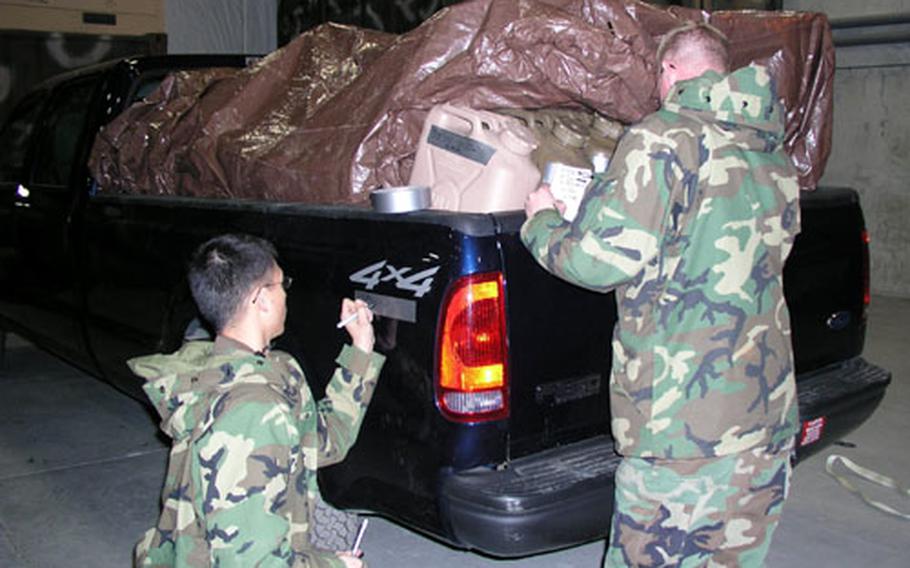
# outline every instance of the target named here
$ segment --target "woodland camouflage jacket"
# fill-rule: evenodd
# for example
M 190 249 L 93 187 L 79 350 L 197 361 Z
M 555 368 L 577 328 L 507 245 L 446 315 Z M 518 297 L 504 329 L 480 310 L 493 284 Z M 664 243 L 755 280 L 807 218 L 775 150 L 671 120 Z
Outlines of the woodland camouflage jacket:
M 274 350 L 267 355 L 254 353 L 242 344 L 220 336 L 214 342 L 190 341 L 175 353 L 146 356 L 128 361 L 132 371 L 146 380 L 145 391 L 162 417 L 161 428 L 173 441 L 162 497 L 162 510 L 157 527 L 148 530 L 136 549 L 136 564 L 142 566 L 228 567 L 233 566 L 344 566 L 333 552 L 314 550 L 308 539 L 309 514 L 318 493 L 316 469 L 343 460 L 355 440 L 385 357 L 345 346 L 338 358 L 338 366 L 322 400 L 314 401 L 299 364 L 288 354 Z
M 539 212 L 522 226 L 522 240 L 539 263 L 559 277 L 595 291 L 615 290 L 619 317 L 614 332 L 610 393 L 613 437 L 621 455 L 685 459 L 726 455 L 761 446 L 785 446 L 797 432 L 798 416 L 788 311 L 783 295 L 782 270 L 800 227 L 797 174 L 782 146 L 784 117 L 767 69 L 752 65 L 723 76 L 713 72 L 676 84 L 661 109 L 631 128 L 621 140 L 608 170 L 591 182 L 573 223 L 566 222 L 553 208 Z

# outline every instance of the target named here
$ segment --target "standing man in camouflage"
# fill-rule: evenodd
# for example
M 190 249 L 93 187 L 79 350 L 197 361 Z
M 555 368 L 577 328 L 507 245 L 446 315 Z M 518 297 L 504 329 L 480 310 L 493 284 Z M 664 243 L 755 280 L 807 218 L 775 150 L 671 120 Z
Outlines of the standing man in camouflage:
M 309 541 L 311 513 L 318 494 L 316 469 L 342 460 L 355 440 L 385 358 L 373 352 L 372 314 L 363 302 L 343 299 L 340 317 L 357 316 L 346 328 L 354 346 L 343 346 L 324 400 L 314 401 L 300 366 L 289 354 L 270 350 L 270 342 L 284 332 L 286 291 L 291 281 L 277 264 L 275 250 L 269 242 L 247 235 L 222 235 L 202 244 L 193 255 L 188 275 L 192 293 L 200 312 L 219 333 L 214 341 L 190 341 L 175 353 L 153 355 L 130 360 L 131 369 L 146 380 L 145 390 L 162 417 L 161 428 L 173 439 L 158 525 L 147 532 L 135 551 L 138 566 L 363 567 L 356 553 L 316 550 Z
M 616 473 L 615 507 L 605 566 L 762 566 L 787 493 L 791 471 L 789 460 L 798 423 L 789 316 L 783 294 L 782 271 L 800 224 L 796 172 L 782 146 L 785 117 L 768 70 L 754 64 L 729 73 L 727 39 L 716 29 L 700 23 L 670 32 L 659 49 L 661 109 L 629 129 L 619 144 L 608 171 L 591 182 L 574 223 L 563 220 L 546 185 L 528 197 L 522 240 L 540 264 L 561 278 L 596 291 L 616 293 L 618 320 L 614 333 L 610 392 L 613 438 L 623 460 Z

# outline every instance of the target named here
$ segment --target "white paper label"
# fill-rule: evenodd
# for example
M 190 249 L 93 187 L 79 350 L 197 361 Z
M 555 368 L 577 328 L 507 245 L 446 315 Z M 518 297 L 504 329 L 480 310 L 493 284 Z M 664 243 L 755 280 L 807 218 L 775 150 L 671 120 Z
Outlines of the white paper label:
M 592 170 L 570 166 L 562 163 L 550 162 L 546 164 L 542 182 L 549 184 L 552 193 L 557 200 L 563 201 L 566 205 L 566 210 L 563 217 L 570 221 L 574 220 L 578 212 L 579 205 L 584 193 L 592 178 Z

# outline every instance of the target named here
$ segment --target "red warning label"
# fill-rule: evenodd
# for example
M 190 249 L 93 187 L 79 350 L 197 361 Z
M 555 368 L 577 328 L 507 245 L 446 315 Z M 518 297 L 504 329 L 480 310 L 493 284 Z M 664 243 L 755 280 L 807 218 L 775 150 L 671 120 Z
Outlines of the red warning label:
M 802 431 L 800 441 L 800 446 L 804 446 L 816 442 L 821 438 L 826 422 L 826 417 L 820 417 L 809 421 L 803 422 Z

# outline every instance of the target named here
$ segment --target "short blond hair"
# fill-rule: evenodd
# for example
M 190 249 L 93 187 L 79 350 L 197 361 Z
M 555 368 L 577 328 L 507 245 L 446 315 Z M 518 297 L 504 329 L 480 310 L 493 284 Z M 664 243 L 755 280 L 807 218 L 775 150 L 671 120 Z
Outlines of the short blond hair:
M 659 46 L 657 54 L 658 65 L 666 59 L 682 56 L 692 56 L 700 58 L 704 63 L 726 74 L 730 71 L 729 41 L 724 33 L 715 27 L 705 22 L 690 22 L 672 30 L 663 37 Z

